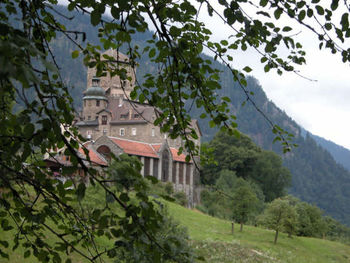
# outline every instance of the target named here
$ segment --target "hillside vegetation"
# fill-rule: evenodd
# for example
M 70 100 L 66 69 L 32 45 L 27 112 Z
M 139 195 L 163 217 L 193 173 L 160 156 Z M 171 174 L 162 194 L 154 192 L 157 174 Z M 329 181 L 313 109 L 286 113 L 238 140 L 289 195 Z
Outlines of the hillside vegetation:
M 346 263 L 350 261 L 350 247 L 340 243 L 321 239 L 301 237 L 296 237 L 288 238 L 287 234 L 281 233 L 277 245 L 273 244 L 274 233 L 273 231 L 251 226 L 246 226 L 243 233 L 238 231 L 239 225 L 235 223 L 235 231 L 233 235 L 231 233 L 231 222 L 229 221 L 216 218 L 203 214 L 197 210 L 190 210 L 171 202 L 163 201 L 166 205 L 170 214 L 178 221 L 180 225 L 186 227 L 190 238 L 190 242 L 195 251 L 198 256 L 202 256 L 205 260 L 204 262 L 216 262 L 221 263 L 230 262 L 243 262 L 250 263 L 263 262 L 268 263 L 272 262 L 291 263 L 327 263 L 329 262 Z M 37 259 L 31 256 L 24 258 L 25 249 L 20 248 L 11 253 L 11 242 L 9 249 L 10 255 L 10 262 L 14 263 L 31 262 L 35 263 Z M 108 247 L 114 242 L 105 238 L 99 238 L 96 242 L 99 247 Z M 2 237 L 10 241 L 16 232 L 9 232 L 1 233 Z M 87 262 L 78 255 L 72 257 L 72 262 Z M 46 238 L 51 238 L 49 233 Z M 92 200 L 97 200 L 95 196 Z M 3 262 L 9 262 L 5 260 Z
M 239 225 L 235 223 L 235 233 L 231 235 L 231 222 L 229 221 L 216 218 L 203 214 L 196 210 L 189 210 L 172 203 L 168 203 L 170 214 L 174 216 L 182 225 L 187 227 L 191 239 L 196 248 L 198 253 L 205 256 L 208 262 L 259 262 L 308 263 L 313 262 L 317 263 L 336 262 L 350 262 L 350 247 L 340 243 L 315 238 L 297 237 L 288 238 L 287 234 L 281 233 L 277 244 L 273 245 L 274 231 L 258 228 L 259 227 L 246 226 L 242 234 L 238 231 Z

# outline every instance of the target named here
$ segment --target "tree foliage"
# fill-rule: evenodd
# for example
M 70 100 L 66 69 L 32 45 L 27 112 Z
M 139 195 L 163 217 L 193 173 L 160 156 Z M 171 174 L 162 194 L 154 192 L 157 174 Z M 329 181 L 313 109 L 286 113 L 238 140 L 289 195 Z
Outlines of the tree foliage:
M 294 207 L 289 204 L 287 200 L 276 199 L 268 205 L 261 218 L 261 222 L 269 228 L 276 231 L 275 232 L 274 244 L 276 244 L 278 239 L 278 235 L 280 231 L 286 231 L 290 235 L 295 232 L 297 224 L 297 213 Z
M 208 164 L 204 164 L 202 170 L 201 179 L 204 184 L 215 184 L 216 181 L 222 170 L 227 170 L 234 171 L 237 176 L 256 183 L 262 190 L 267 202 L 274 200 L 275 198 L 282 197 L 286 192 L 286 188 L 290 185 L 291 177 L 289 170 L 284 167 L 280 156 L 270 151 L 263 150 L 253 143 L 249 137 L 243 134 L 238 138 L 226 134 L 222 132 L 218 132 L 208 146 L 214 150 L 209 154 L 213 156 L 214 161 Z
M 256 17 L 265 17 L 266 22 L 249 16 L 245 11 L 247 1 L 217 1 L 223 8 L 222 14 L 208 1 L 199 0 L 197 9 L 190 1 L 110 0 L 68 0 L 68 11 L 76 10 L 89 16 L 91 24 L 99 27 L 100 45 L 80 45 L 76 38 L 86 39 L 85 33 L 58 22 L 57 16 L 68 21 L 74 17 L 64 16 L 56 10 L 57 0 L 22 1 L 18 0 L 5 0 L 0 2 L 0 80 L 0 99 L 1 103 L 0 120 L 0 184 L 2 188 L 0 213 L 2 230 L 8 231 L 15 226 L 17 233 L 13 238 L 14 250 L 20 245 L 26 248 L 24 256 L 28 257 L 31 253 L 40 261 L 60 262 L 62 253 L 74 252 L 89 261 L 94 261 L 106 254 L 112 258 L 116 257 L 118 249 L 127 248 L 135 252 L 132 259 L 136 260 L 137 252 L 143 251 L 149 262 L 170 261 L 184 262 L 192 260 L 187 250 L 182 250 L 184 254 L 175 253 L 181 242 L 171 237 L 164 244 L 157 240 L 159 227 L 165 219 L 148 198 L 136 165 L 123 157 L 116 160 L 124 166 L 115 168 L 130 176 L 114 193 L 104 178 L 95 170 L 88 167 L 77 153 L 82 138 L 72 126 L 73 116 L 72 100 L 59 71 L 60 67 L 49 45 L 59 34 L 76 44 L 76 50 L 72 51 L 72 59 L 83 54 L 85 65 L 96 67 L 98 76 L 105 74 L 119 75 L 122 80 L 128 78 L 124 69 L 113 63 L 111 57 L 100 57 L 100 50 L 111 48 L 118 50 L 125 45 L 132 63 L 136 63 L 142 52 L 147 53 L 150 60 L 159 66 L 159 75 L 145 75 L 145 82 L 137 85 L 130 98 L 142 102 L 147 101 L 162 111 L 155 122 L 173 138 L 179 136 L 186 140 L 185 146 L 195 155 L 196 150 L 191 139 L 197 139 L 198 135 L 189 125 L 190 117 L 185 107 L 185 100 L 191 100 L 196 107 L 203 107 L 206 115 L 211 117 L 210 125 L 220 127 L 232 134 L 237 134 L 235 117 L 229 110 L 230 98 L 217 99 L 215 91 L 221 87 L 217 69 L 211 68 L 211 62 L 200 57 L 204 47 L 230 69 L 233 78 L 247 95 L 247 100 L 252 101 L 245 87 L 246 81 L 244 74 L 231 67 L 232 54 L 236 49 L 246 50 L 248 46 L 258 49 L 265 72 L 275 68 L 280 75 L 284 71 L 294 71 L 294 65 L 306 63 L 301 45 L 290 36 L 291 27 L 279 27 L 273 22 L 284 15 L 311 30 L 319 39 L 321 48 L 330 49 L 332 53 L 340 53 L 344 62 L 350 61 L 349 51 L 332 39 L 332 31 L 341 42 L 350 36 L 348 10 L 343 13 L 339 25 L 332 21 L 333 12 L 337 11 L 339 1 L 333 0 L 329 7 L 319 5 L 317 0 L 310 3 L 302 1 L 260 1 Z M 83 219 L 82 209 L 74 209 L 74 204 L 81 202 L 85 197 L 86 185 L 80 181 L 71 189 L 72 180 L 65 183 L 52 179 L 54 175 L 47 170 L 42 159 L 34 157 L 34 151 L 39 151 L 43 156 L 61 148 L 72 163 L 72 168 L 63 170 L 61 175 L 69 175 L 79 167 L 85 171 L 91 184 L 100 186 L 119 206 L 123 211 L 122 215 L 96 209 L 88 220 Z M 211 32 L 196 18 L 204 6 L 210 16 L 217 15 L 232 28 L 231 38 L 216 42 L 211 40 Z M 135 32 L 145 32 L 151 25 L 156 28 L 148 46 L 141 50 L 130 45 Z M 116 238 L 114 245 L 111 249 L 101 251 L 94 243 L 97 235 Z M 282 140 L 286 151 L 290 148 L 287 140 L 290 135 L 267 119 L 278 140 Z M 288 57 L 280 57 L 277 52 L 280 45 L 284 45 L 289 51 Z M 131 201 L 129 189 L 136 190 L 136 202 Z M 319 28 L 311 27 L 308 18 L 318 22 Z M 48 231 L 56 238 L 48 242 L 45 238 Z M 23 108 L 14 110 L 14 103 L 22 102 Z M 102 17 L 108 9 L 113 19 Z M 1 246 L 7 248 L 9 242 L 1 240 Z M 9 257 L 6 253 L 0 250 L 1 257 Z M 247 65 L 243 70 L 250 73 L 251 68 Z M 97 230 L 92 228 L 92 223 L 97 224 Z M 33 160 L 29 165 L 25 162 L 29 159 Z M 265 12 L 263 8 L 268 8 L 270 13 Z
M 238 178 L 234 172 L 229 170 L 222 170 L 219 177 L 214 186 L 209 186 L 201 192 L 201 200 L 202 204 L 199 208 L 210 215 L 230 220 L 235 220 L 245 225 L 248 222 L 252 224 L 256 222 L 255 218 L 257 214 L 262 212 L 264 207 L 264 194 L 258 185 L 251 181 L 247 181 L 242 178 Z
M 237 182 L 235 191 L 232 196 L 233 214 L 233 219 L 240 223 L 241 225 L 240 231 L 243 231 L 243 224 L 245 224 L 248 220 L 250 215 L 254 213 L 257 209 L 258 199 L 256 195 L 248 182 L 241 178 L 239 178 Z

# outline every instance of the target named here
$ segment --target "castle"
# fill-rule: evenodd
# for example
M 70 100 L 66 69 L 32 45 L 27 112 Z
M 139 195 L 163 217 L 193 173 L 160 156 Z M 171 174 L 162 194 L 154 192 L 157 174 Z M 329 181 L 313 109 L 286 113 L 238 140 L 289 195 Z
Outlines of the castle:
M 199 178 L 199 172 L 197 168 L 198 160 L 195 164 L 193 159 L 189 162 L 185 161 L 186 154 L 178 154 L 178 150 L 184 143 L 181 138 L 170 139 L 166 133 L 161 133 L 160 127 L 154 125 L 154 121 L 157 117 L 158 111 L 148 104 L 130 100 L 130 93 L 134 87 L 136 78 L 134 69 L 131 65 L 128 57 L 114 50 L 109 50 L 103 53 L 114 59 L 115 65 L 122 68 L 128 75 L 128 80 L 121 80 L 119 76 L 111 77 L 107 75 L 96 79 L 96 68 L 89 68 L 87 76 L 87 87 L 83 97 L 83 110 L 75 124 L 81 133 L 89 142 L 85 144 L 94 160 L 98 164 L 108 165 L 109 157 L 111 153 L 117 156 L 124 153 L 138 157 L 143 165 L 141 172 L 142 176 L 151 175 L 164 182 L 172 182 L 176 191 L 184 191 L 187 195 L 190 207 L 197 202 L 195 190 L 195 185 Z M 193 120 L 190 125 L 196 130 L 199 138 L 193 142 L 199 147 L 201 133 L 197 121 Z

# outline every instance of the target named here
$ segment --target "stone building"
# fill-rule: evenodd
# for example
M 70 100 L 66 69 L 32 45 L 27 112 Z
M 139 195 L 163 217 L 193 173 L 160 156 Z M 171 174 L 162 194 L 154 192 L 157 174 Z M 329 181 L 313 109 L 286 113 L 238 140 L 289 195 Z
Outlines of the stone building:
M 106 76 L 99 78 L 95 78 L 96 69 L 88 69 L 87 80 L 88 85 L 83 97 L 83 109 L 81 115 L 75 124 L 78 128 L 81 134 L 90 141 L 89 147 L 107 162 L 109 153 L 117 155 L 122 153 L 137 156 L 143 164 L 142 175 L 152 175 L 165 182 L 169 181 L 174 183 L 175 189 L 179 191 L 185 191 L 188 197 L 190 205 L 196 204 L 195 189 L 195 183 L 198 181 L 199 173 L 196 167 L 194 160 L 186 163 L 184 154 L 177 154 L 179 148 L 184 145 L 181 138 L 173 139 L 168 138 L 168 135 L 160 132 L 160 127 L 153 124 L 159 112 L 150 105 L 129 100 L 129 96 L 135 85 L 135 70 L 130 64 L 128 59 L 125 55 L 109 50 L 104 53 L 112 60 L 115 67 L 120 67 L 128 76 L 127 80 L 122 80 L 117 76 L 114 77 Z M 197 121 L 193 120 L 191 124 L 196 131 L 199 137 L 194 143 L 199 146 L 201 133 Z

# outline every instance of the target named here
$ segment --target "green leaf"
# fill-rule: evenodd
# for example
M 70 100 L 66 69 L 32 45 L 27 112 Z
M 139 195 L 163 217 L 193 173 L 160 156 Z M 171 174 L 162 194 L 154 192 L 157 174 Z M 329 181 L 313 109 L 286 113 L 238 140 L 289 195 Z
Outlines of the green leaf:
M 170 29 L 170 31 L 169 32 L 172 37 L 175 38 L 181 35 L 181 29 L 175 26 L 171 26 Z
M 282 31 L 287 32 L 291 31 L 293 29 L 291 27 L 287 26 L 285 26 L 282 30 Z
M 307 11 L 307 15 L 310 19 L 313 15 L 313 11 L 310 7 Z
M 274 15 L 277 20 L 279 19 L 283 11 L 281 8 L 278 8 L 274 11 Z
M 269 0 L 260 0 L 260 6 L 265 7 L 267 5 L 268 1 Z
M 153 58 L 156 54 L 156 49 L 154 48 L 152 48 L 149 53 L 149 58 Z
M 252 71 L 252 69 L 248 66 L 247 66 L 242 69 L 248 73 Z
M 77 50 L 73 51 L 71 55 L 73 59 L 77 58 L 79 56 L 79 52 L 80 51 Z
M 342 31 L 346 31 L 349 27 L 349 15 L 348 13 L 344 13 L 341 18 L 341 22 L 340 22 L 342 26 Z
M 324 26 L 327 31 L 328 29 L 328 31 L 332 29 L 332 24 L 330 23 L 326 23 Z
M 320 15 L 324 15 L 324 10 L 322 6 L 318 5 L 317 4 L 316 9 L 318 14 Z
M 100 23 L 101 19 L 101 13 L 95 9 L 95 10 L 92 11 L 90 16 L 91 24 L 94 26 L 98 25 Z
M 227 46 L 228 45 L 228 41 L 226 40 L 221 40 L 220 42 L 223 46 Z
M 24 254 L 24 258 L 28 258 L 30 256 L 31 252 L 30 250 L 26 250 Z
M 262 57 L 260 61 L 262 62 L 260 63 L 263 63 L 267 61 L 269 59 L 266 57 Z
M 332 10 L 334 11 L 338 8 L 339 0 L 332 0 L 331 7 Z
M 265 73 L 266 72 L 269 72 L 270 68 L 270 67 L 267 63 L 264 68 Z

